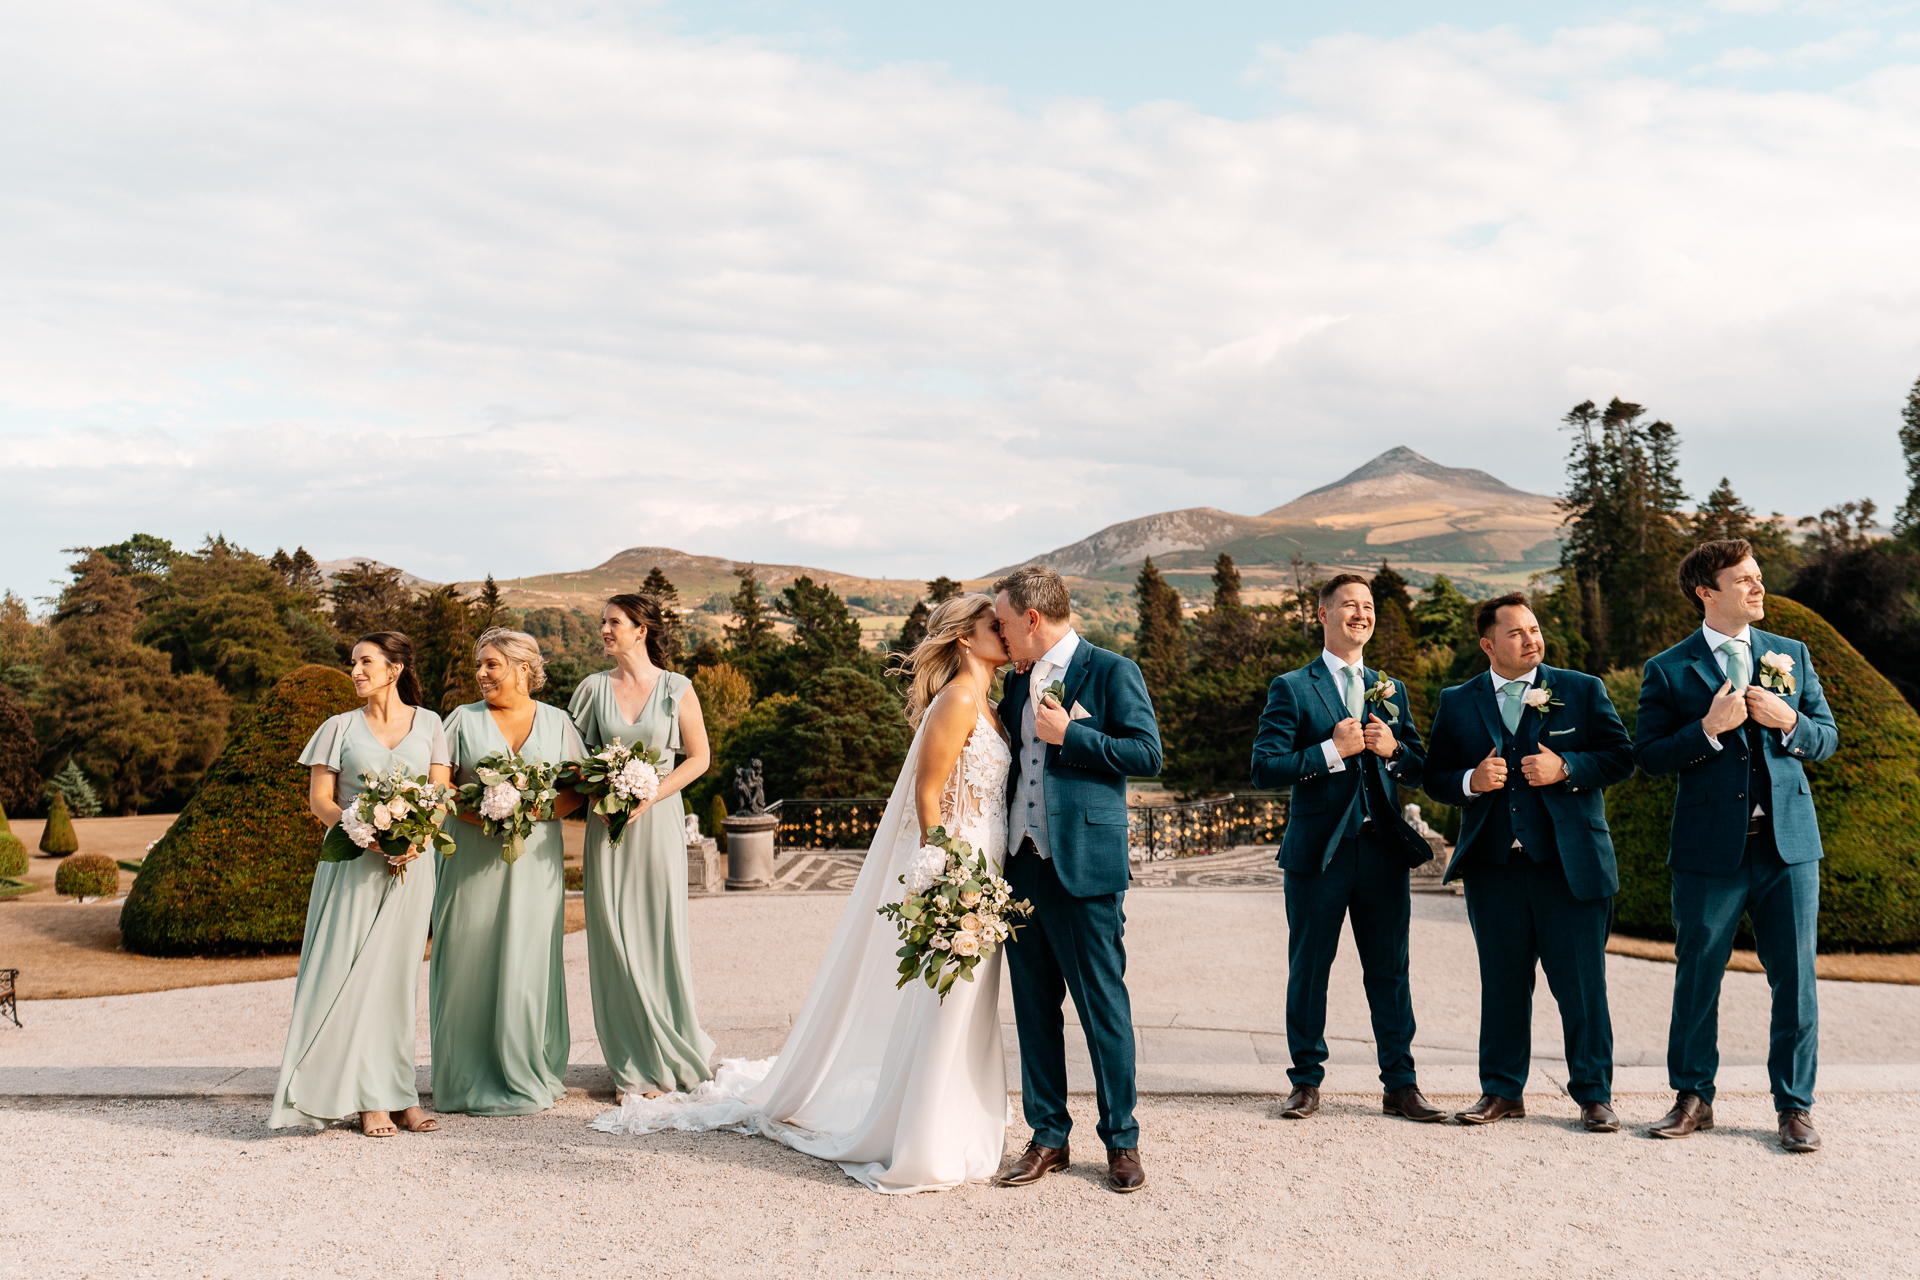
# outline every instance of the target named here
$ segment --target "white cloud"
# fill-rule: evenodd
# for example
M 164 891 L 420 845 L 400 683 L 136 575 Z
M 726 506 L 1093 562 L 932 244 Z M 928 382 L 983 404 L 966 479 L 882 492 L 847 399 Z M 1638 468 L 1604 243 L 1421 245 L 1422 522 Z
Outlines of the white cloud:
M 124 0 L 117 5 L 23 9 L 0 52 L 0 213 L 10 284 L 0 296 L 0 463 L 7 495 L 0 582 L 37 591 L 62 546 L 147 529 L 185 539 L 216 527 L 257 547 L 303 542 L 323 556 L 365 552 L 435 578 L 581 567 L 635 543 L 899 574 L 976 573 L 1135 515 L 1184 504 L 1261 511 L 1398 443 L 1532 487 L 1555 486 L 1564 443 L 1551 428 L 1574 400 L 1625 394 L 1681 426 L 1696 489 L 1727 473 L 1756 504 L 1799 512 L 1866 490 L 1893 504 L 1897 405 L 1920 366 L 1910 219 L 1920 181 L 1920 72 L 1895 67 L 1840 93 L 1769 94 L 1695 88 L 1631 73 L 1660 33 L 1630 24 L 1563 32 L 1546 42 L 1444 29 L 1393 42 L 1348 36 L 1263 55 L 1256 73 L 1282 97 L 1272 117 L 1235 123 L 1164 103 L 1121 114 L 1070 100 L 1031 109 L 923 67 L 854 71 L 747 42 L 674 38 L 641 22 L 493 14 L 422 0 L 301 7 L 234 0 Z

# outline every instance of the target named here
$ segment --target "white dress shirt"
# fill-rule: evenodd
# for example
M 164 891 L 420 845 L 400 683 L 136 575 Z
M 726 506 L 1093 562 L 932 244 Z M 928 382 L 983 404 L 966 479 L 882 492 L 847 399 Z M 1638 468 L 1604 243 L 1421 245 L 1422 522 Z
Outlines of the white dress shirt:
M 1538 666 L 1509 679 L 1490 669 L 1489 675 L 1493 683 L 1497 709 L 1504 715 L 1509 696 L 1523 698 L 1537 680 Z M 1471 783 L 1474 770 L 1467 770 L 1461 781 L 1462 792 L 1470 802 L 1484 793 L 1473 792 Z M 1505 686 L 1512 682 L 1518 682 L 1528 687 L 1509 695 L 1505 690 Z
M 1074 631 L 1069 630 L 1064 637 L 1048 650 L 1042 658 L 1035 662 L 1030 674 L 1030 700 L 1038 707 L 1047 685 L 1052 683 L 1065 672 L 1081 640 Z
M 1738 643 L 1746 652 L 1747 679 L 1750 686 L 1756 682 L 1757 674 L 1750 634 L 1752 628 L 1743 626 L 1738 634 L 1733 636 L 1726 635 L 1703 623 L 1702 634 L 1713 653 L 1714 660 L 1723 677 L 1728 675 L 1729 655 L 1720 651 L 1720 646 L 1729 642 Z M 1724 747 L 1715 735 L 1707 735 L 1707 740 L 1714 751 L 1721 751 Z M 1785 730 L 1777 730 L 1783 744 L 1796 723 Z
M 1344 703 L 1347 678 L 1345 674 L 1348 664 L 1328 650 L 1323 649 L 1322 659 L 1332 674 L 1334 681 L 1334 688 L 1340 700 Z M 1344 758 L 1340 754 L 1331 738 L 1320 744 L 1330 772 L 1343 772 L 1346 767 Z M 1364 657 L 1361 662 L 1356 664 L 1362 671 L 1361 678 L 1364 682 Z

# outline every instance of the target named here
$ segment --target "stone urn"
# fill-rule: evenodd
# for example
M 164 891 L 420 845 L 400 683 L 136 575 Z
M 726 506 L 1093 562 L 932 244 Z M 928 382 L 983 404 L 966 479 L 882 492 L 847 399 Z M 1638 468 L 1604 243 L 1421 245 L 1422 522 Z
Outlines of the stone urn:
M 727 849 L 727 871 L 726 886 L 727 890 L 762 890 L 772 888 L 775 841 L 779 820 L 773 815 L 762 813 L 728 816 L 722 820 Z

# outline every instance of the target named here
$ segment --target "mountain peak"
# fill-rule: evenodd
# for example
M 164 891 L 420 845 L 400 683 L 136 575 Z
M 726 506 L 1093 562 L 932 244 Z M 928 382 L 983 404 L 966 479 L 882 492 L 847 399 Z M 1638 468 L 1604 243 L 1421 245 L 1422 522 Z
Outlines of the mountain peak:
M 1405 446 L 1398 446 L 1384 452 L 1336 481 L 1301 495 L 1297 501 L 1332 492 L 1360 482 L 1404 475 L 1415 476 L 1465 488 L 1513 495 L 1519 497 L 1530 497 L 1483 470 L 1443 466 Z

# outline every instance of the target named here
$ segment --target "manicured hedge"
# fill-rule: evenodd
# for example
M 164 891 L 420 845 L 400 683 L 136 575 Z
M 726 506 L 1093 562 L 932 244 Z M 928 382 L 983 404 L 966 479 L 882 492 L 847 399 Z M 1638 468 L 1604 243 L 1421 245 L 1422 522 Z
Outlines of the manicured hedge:
M 147 856 L 120 916 L 123 944 L 133 952 L 165 956 L 298 951 L 302 939 L 310 890 L 323 829 L 307 810 L 308 770 L 296 758 L 313 731 L 327 718 L 358 705 L 350 679 L 337 670 L 309 664 L 286 675 L 255 706 L 254 712 L 230 739 L 171 828 Z
M 0 832 L 0 878 L 11 878 L 25 875 L 29 865 L 26 847 L 21 840 L 10 832 Z
M 81 853 L 70 856 L 61 862 L 55 872 L 55 889 L 57 893 L 69 896 L 101 898 L 108 897 L 117 892 L 119 883 L 119 867 L 115 860 L 105 855 Z
M 73 826 L 67 803 L 63 795 L 56 793 L 51 798 L 48 814 L 38 846 L 42 852 L 51 856 L 63 856 L 78 851 L 77 835 Z
M 1920 948 L 1920 718 L 1886 678 L 1873 669 L 1837 631 L 1806 607 L 1772 594 L 1762 628 L 1805 642 L 1839 728 L 1840 749 L 1829 762 L 1807 767 L 1823 840 L 1819 944 L 1821 951 L 1902 951 Z M 1637 775 L 1608 792 L 1608 815 L 1620 864 L 1621 890 L 1615 905 L 1617 931 L 1640 936 L 1672 939 L 1670 907 L 1671 877 L 1666 867 L 1675 779 Z

